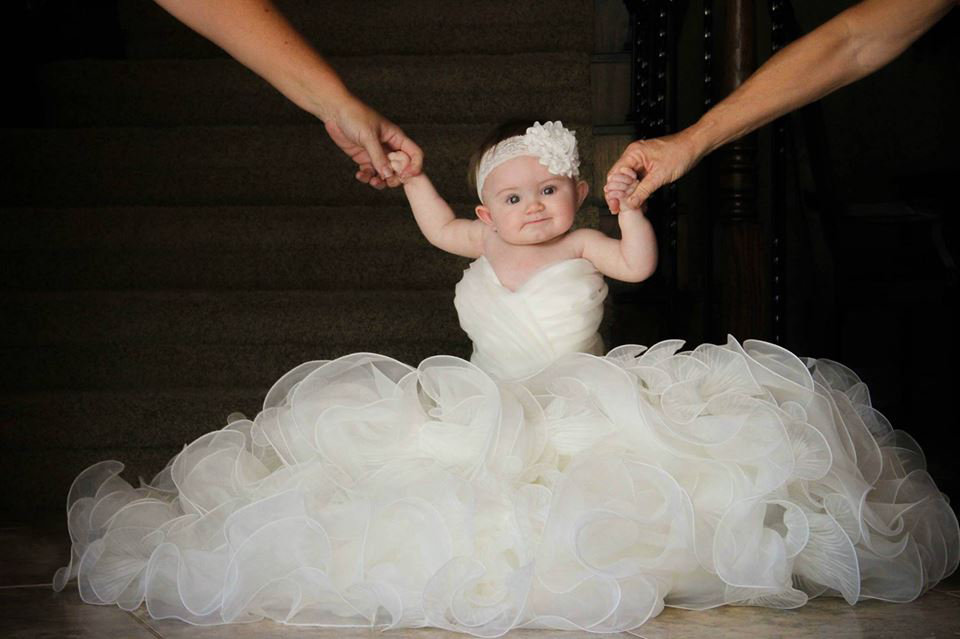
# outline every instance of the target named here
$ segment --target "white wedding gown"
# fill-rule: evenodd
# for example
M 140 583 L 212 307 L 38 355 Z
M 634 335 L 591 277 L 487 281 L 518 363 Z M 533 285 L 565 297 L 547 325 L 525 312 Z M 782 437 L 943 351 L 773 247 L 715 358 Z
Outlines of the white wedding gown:
M 617 348 L 604 355 L 597 331 L 607 286 L 589 261 L 578 259 L 548 265 L 513 293 L 502 286 L 485 258 L 478 259 L 457 286 L 456 303 L 462 325 L 475 344 L 473 363 L 440 354 L 413 367 L 369 352 L 300 364 L 275 383 L 255 420 L 239 418 L 189 444 L 148 484 L 134 488 L 118 477 L 122 463 L 105 460 L 79 475 L 67 498 L 73 560 L 55 576 L 58 589 L 75 576 L 83 601 L 133 609 L 145 603 L 150 615 L 198 624 L 238 623 L 266 618 L 290 624 L 387 628 L 432 626 L 493 638 L 519 626 L 644 634 L 641 626 L 667 606 L 702 609 L 733 603 L 781 608 L 794 608 L 819 595 L 841 596 L 851 604 L 867 598 L 909 602 L 954 571 L 958 563 L 958 519 L 924 468 L 924 456 L 914 440 L 871 407 L 868 390 L 852 371 L 832 361 L 799 358 L 776 345 L 752 340 L 682 350 L 680 340 Z

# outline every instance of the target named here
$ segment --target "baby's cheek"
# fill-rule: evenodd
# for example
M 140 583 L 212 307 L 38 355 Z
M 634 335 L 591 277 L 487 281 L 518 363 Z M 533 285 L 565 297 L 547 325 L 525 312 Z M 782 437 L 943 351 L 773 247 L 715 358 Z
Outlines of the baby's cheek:
M 576 216 L 576 207 L 572 206 L 561 215 L 557 217 L 559 224 L 562 228 L 562 232 L 565 232 L 572 227 Z

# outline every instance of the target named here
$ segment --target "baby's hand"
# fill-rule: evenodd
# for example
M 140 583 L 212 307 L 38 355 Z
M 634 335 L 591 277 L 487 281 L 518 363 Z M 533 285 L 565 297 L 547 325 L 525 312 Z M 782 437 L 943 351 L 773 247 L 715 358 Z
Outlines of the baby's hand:
M 636 209 L 629 208 L 627 199 L 633 192 L 639 183 L 636 172 L 628 167 L 621 167 L 619 171 L 610 175 L 604 188 L 604 195 L 607 200 L 615 199 L 619 202 L 620 212 L 635 213 L 643 213 L 645 209 L 643 205 Z
M 406 152 L 398 150 L 390 152 L 387 156 L 391 167 L 395 175 L 402 176 L 411 162 L 411 158 Z M 406 182 L 408 178 L 401 178 L 401 182 Z

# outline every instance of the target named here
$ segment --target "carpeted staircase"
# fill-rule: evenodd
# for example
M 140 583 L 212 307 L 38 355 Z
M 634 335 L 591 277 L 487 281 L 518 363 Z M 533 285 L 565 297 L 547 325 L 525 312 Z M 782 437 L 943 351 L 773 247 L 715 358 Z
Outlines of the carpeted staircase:
M 71 479 L 88 464 L 111 457 L 127 463 L 127 478 L 150 477 L 186 442 L 224 424 L 228 412 L 255 414 L 273 380 L 299 363 L 363 350 L 384 353 L 413 364 L 434 353 L 470 354 L 452 305 L 453 286 L 468 261 L 439 252 L 422 240 L 399 190 L 383 193 L 354 182 L 351 163 L 329 142 L 321 124 L 297 109 L 260 79 L 146 0 L 121 0 L 115 9 L 122 57 L 71 57 L 70 52 L 36 67 L 30 117 L 4 122 L 0 224 L 0 283 L 4 314 L 0 334 L 0 459 L 4 480 L 0 513 L 12 521 L 57 515 L 61 511 Z M 590 60 L 593 32 L 593 0 L 451 2 L 447 0 L 376 1 L 372 0 L 286 0 L 279 6 L 327 56 L 357 94 L 401 125 L 426 150 L 426 170 L 460 215 L 472 215 L 473 200 L 465 182 L 466 158 L 490 127 L 506 118 L 539 116 L 575 125 L 590 176 Z M 596 223 L 596 206 L 584 211 L 585 224 Z

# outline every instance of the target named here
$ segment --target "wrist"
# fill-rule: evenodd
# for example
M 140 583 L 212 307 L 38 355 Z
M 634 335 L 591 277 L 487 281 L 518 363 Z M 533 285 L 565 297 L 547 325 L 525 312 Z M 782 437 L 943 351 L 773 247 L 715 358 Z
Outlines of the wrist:
M 678 141 L 685 147 L 692 161 L 691 165 L 697 164 L 702 158 L 723 144 L 717 134 L 717 126 L 711 115 L 710 111 L 694 123 L 677 134 Z
M 423 171 L 421 173 L 402 179 L 402 183 L 404 187 L 405 192 L 421 190 L 428 187 L 432 188 L 432 184 L 427 176 Z
M 621 203 L 621 210 L 617 215 L 620 228 L 622 232 L 625 227 L 631 227 L 641 220 L 646 219 L 642 208 L 633 208 L 625 207 Z
M 357 100 L 337 76 L 331 73 L 329 76 L 313 84 L 313 87 L 320 87 L 319 91 L 311 90 L 311 88 L 306 89 L 304 97 L 298 103 L 302 108 L 324 122 L 336 119 L 336 115 L 346 106 Z

